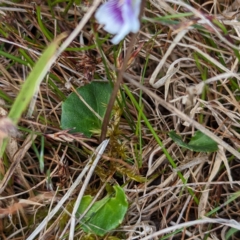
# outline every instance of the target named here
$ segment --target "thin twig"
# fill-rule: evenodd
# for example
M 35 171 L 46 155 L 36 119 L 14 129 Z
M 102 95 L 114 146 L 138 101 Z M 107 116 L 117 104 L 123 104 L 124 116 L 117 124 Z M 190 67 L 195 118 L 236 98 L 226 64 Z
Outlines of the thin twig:
M 129 47 L 128 47 L 126 55 L 123 62 L 122 68 L 119 70 L 117 80 L 115 84 L 110 98 L 106 112 L 103 120 L 101 132 L 100 141 L 101 142 L 105 139 L 107 131 L 108 125 L 110 118 L 111 112 L 119 90 L 120 86 L 122 82 L 122 77 L 124 72 L 127 67 L 128 61 L 129 58 L 133 48 L 134 48 L 136 41 L 137 34 L 133 34 L 131 38 Z M 140 19 L 143 13 L 145 4 L 145 0 L 143 0 L 141 4 L 141 11 L 139 17 Z

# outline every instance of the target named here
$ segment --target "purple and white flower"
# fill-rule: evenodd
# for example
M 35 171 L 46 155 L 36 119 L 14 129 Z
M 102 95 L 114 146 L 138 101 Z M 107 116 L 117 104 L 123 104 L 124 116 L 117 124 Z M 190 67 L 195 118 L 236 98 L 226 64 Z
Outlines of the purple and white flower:
M 139 16 L 140 10 L 141 0 L 109 0 L 109 1 L 101 5 L 95 14 L 95 17 L 100 24 L 104 25 L 104 30 L 112 34 L 115 34 L 115 37 L 110 41 L 114 44 L 118 44 L 125 36 L 131 32 L 133 33 L 137 33 L 140 27 Z

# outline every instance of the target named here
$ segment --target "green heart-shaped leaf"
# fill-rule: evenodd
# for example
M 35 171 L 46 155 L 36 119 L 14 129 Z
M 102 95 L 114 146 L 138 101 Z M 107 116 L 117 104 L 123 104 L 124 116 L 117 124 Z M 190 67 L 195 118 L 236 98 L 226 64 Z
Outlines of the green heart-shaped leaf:
M 62 129 L 73 129 L 72 132 L 79 132 L 83 133 L 86 137 L 91 137 L 93 131 L 100 130 L 102 125 L 102 119 L 104 116 L 106 109 L 110 96 L 112 89 L 111 85 L 109 83 L 97 82 L 93 82 L 85 86 L 77 89 L 77 94 L 75 93 L 70 94 L 62 105 L 61 126 Z M 81 98 L 84 100 L 82 102 Z
M 108 195 L 99 201 L 95 202 L 93 205 L 81 221 L 80 226 L 86 233 L 92 233 L 97 235 L 102 236 L 114 229 L 121 224 L 123 220 L 128 208 L 128 204 L 126 196 L 123 189 L 117 185 L 113 187 L 115 191 L 115 196 Z M 79 216 L 85 211 L 91 202 L 93 197 L 88 195 L 83 197 L 77 212 Z

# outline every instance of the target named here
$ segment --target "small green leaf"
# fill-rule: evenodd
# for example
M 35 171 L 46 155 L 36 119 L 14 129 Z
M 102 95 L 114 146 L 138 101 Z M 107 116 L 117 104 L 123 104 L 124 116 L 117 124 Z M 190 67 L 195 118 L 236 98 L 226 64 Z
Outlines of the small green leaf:
M 180 146 L 184 148 L 188 148 L 189 150 L 188 145 L 188 144 L 184 142 L 183 142 L 182 138 L 173 131 L 170 131 L 168 135 L 169 135 L 172 140 Z
M 77 89 L 78 94 L 74 93 L 70 94 L 62 105 L 61 128 L 64 129 L 73 129 L 72 132 L 79 132 L 83 133 L 86 137 L 91 137 L 93 131 L 100 131 L 102 123 L 102 119 L 105 113 L 112 89 L 111 85 L 107 83 L 99 82 L 93 82 L 85 86 Z M 82 97 L 83 101 L 79 98 Z
M 232 239 L 235 233 L 239 232 L 239 230 L 234 228 L 230 228 L 227 232 L 225 238 L 227 240 Z
M 196 131 L 195 135 L 192 137 L 189 143 L 189 147 L 190 145 L 194 151 L 198 151 L 196 150 L 199 149 L 199 152 L 213 152 L 218 150 L 218 148 L 217 143 L 210 138 L 206 135 L 203 133 L 199 131 Z
M 189 143 L 185 143 L 179 135 L 178 135 L 173 131 L 172 130 L 169 134 L 169 135 L 172 139 L 175 142 L 180 146 L 184 148 L 186 148 L 192 151 L 199 152 L 213 152 L 218 150 L 218 148 L 217 143 L 207 136 L 201 132 L 200 131 L 196 131 L 195 135 L 192 137 Z
M 95 234 L 99 236 L 103 236 L 121 224 L 123 220 L 128 208 L 128 204 L 125 193 L 121 187 L 117 185 L 113 187 L 115 191 L 115 197 L 108 195 L 99 201 L 95 202 L 88 212 L 83 218 L 80 223 L 80 227 L 87 233 L 91 233 Z M 93 197 L 88 195 L 89 196 L 84 196 L 78 209 L 79 217 L 87 208 L 92 201 Z

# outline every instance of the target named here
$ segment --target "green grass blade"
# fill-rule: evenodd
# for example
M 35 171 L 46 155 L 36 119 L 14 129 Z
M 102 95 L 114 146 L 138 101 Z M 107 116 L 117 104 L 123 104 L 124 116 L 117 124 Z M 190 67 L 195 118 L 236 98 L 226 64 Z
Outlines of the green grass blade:
M 53 37 L 53 35 L 45 26 L 42 20 L 41 11 L 41 7 L 39 6 L 36 7 L 37 18 L 39 25 L 39 26 L 41 29 L 41 31 L 44 35 L 49 41 L 52 41 Z
M 160 139 L 151 125 L 147 118 L 144 114 L 141 107 L 139 105 L 134 97 L 126 85 L 124 85 L 124 88 L 130 99 L 134 105 L 137 109 L 145 123 L 148 128 L 152 134 L 156 141 L 162 149 L 169 162 L 174 169 L 178 167 L 168 152 L 163 145 Z M 192 190 L 193 189 L 188 188 L 187 187 L 188 191 L 194 199 L 194 200 L 198 205 L 199 201 Z M 181 172 L 177 171 L 177 173 L 180 179 L 182 180 L 183 184 L 186 184 L 187 182 L 185 178 L 183 176 Z
M 23 65 L 27 66 L 28 63 L 20 58 L 19 58 L 8 53 L 4 51 L 0 50 L 0 56 L 2 56 L 12 60 Z
M 52 42 L 49 46 L 44 52 L 34 67 L 26 80 L 23 85 L 15 101 L 12 106 L 8 116 L 12 121 L 15 125 L 16 124 L 27 107 L 30 101 L 34 95 L 38 87 L 45 76 L 49 70 L 51 66 L 49 63 L 51 59 L 54 55 L 58 47 L 58 45 L 60 41 L 65 35 L 61 34 L 56 40 Z M 1 147 L 0 157 L 1 156 L 2 156 L 5 150 L 8 141 L 4 141 Z
M 15 124 L 16 124 L 32 98 L 41 82 L 47 73 L 50 67 L 48 63 L 49 61 L 55 53 L 57 49 L 58 45 L 58 43 L 60 39 L 57 39 L 51 44 L 49 46 L 45 51 L 38 61 L 34 67 L 26 80 L 23 85 L 10 111 L 9 116 Z

